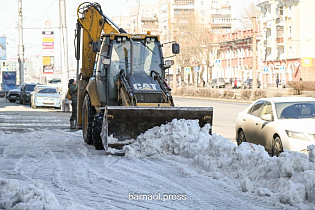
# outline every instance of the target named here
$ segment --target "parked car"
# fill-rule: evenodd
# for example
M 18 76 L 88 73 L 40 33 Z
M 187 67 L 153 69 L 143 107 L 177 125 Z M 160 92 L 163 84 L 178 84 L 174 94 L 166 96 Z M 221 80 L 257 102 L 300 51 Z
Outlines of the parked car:
M 0 98 L 4 98 L 6 96 L 6 92 L 2 90 L 0 90 Z
M 20 93 L 22 86 L 21 84 L 20 86 L 19 86 L 15 89 L 10 90 L 7 94 L 6 98 L 11 102 L 15 102 L 18 98 L 19 100 Z
M 253 88 L 253 79 L 247 79 L 243 84 L 243 89 L 249 89 Z M 257 80 L 257 88 L 260 88 L 261 84 L 259 80 Z
M 31 95 L 30 94 L 34 89 L 37 84 L 23 84 L 21 88 L 19 99 L 20 100 L 20 104 L 30 104 Z
M 31 94 L 31 106 L 32 108 L 43 107 L 52 107 L 60 109 L 61 107 L 61 100 L 60 93 L 58 92 L 56 87 L 52 87 L 38 86 Z
M 309 97 L 276 97 L 274 98 L 265 98 L 259 99 L 246 108 L 245 110 L 239 113 L 236 122 L 236 136 L 237 144 L 239 145 L 243 142 L 249 142 L 264 146 L 266 150 L 274 156 L 278 156 L 285 149 L 294 151 L 307 152 L 307 145 L 315 144 L 315 98 Z
M 210 86 L 213 88 L 216 87 L 221 88 L 225 88 L 225 83 L 224 78 L 214 78 L 216 79 L 212 79 Z

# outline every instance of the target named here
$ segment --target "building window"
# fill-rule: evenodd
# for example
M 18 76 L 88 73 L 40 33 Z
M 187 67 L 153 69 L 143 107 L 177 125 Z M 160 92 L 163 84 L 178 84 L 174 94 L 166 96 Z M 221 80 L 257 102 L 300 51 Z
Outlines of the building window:
M 292 8 L 290 5 L 287 10 L 287 14 L 288 18 L 291 18 L 292 16 Z
M 204 15 L 204 10 L 200 10 L 200 15 Z
M 292 31 L 292 27 L 290 25 L 288 28 L 288 38 L 291 39 Z
M 279 8 L 279 15 L 282 16 L 283 14 L 283 6 Z
M 204 3 L 202 0 L 200 3 L 201 6 L 205 4 Z

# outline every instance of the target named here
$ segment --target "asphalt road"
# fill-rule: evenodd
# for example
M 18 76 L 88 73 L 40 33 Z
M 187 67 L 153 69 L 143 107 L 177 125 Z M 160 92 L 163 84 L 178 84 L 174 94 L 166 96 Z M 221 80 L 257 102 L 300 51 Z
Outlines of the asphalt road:
M 69 121 L 71 113 L 69 112 L 64 112 L 58 109 L 50 108 L 41 108 L 33 109 L 28 105 L 23 105 L 12 103 L 4 98 L 0 98 L 0 130 L 7 132 L 25 132 L 34 130 L 51 129 L 69 129 Z
M 41 108 L 33 109 L 29 106 L 12 103 L 3 98 L 0 98 L 0 129 L 15 131 L 20 131 L 32 129 L 37 130 L 48 127 L 61 128 L 68 129 L 71 112 L 65 112 L 51 108 Z M 189 98 L 179 97 L 174 97 L 175 106 L 194 107 L 213 107 L 214 114 L 213 119 L 213 132 L 226 138 L 230 139 L 235 142 L 235 123 L 238 112 L 243 110 L 247 107 L 249 103 L 240 103 L 224 101 L 215 101 L 208 99 Z M 15 121 L 16 127 L 12 126 L 13 121 Z

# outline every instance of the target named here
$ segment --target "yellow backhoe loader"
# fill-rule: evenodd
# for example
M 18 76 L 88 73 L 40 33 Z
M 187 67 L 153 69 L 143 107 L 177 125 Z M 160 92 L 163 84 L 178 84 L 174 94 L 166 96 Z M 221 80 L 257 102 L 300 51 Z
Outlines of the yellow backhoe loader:
M 207 123 L 212 125 L 213 109 L 209 107 L 194 108 L 190 107 L 175 107 L 168 84 L 165 79 L 165 70 L 171 67 L 174 62 L 163 57 L 162 49 L 163 45 L 160 42 L 159 36 L 149 34 L 129 34 L 108 18 L 102 11 L 101 6 L 97 3 L 82 3 L 78 8 L 77 12 L 78 16 L 75 42 L 76 48 L 77 70 L 78 110 L 77 125 L 82 128 L 84 141 L 88 144 L 93 144 L 96 149 L 106 149 L 109 147 L 122 146 L 121 142 L 127 139 L 133 139 L 150 128 L 170 122 L 175 118 L 180 119 L 198 119 L 201 127 Z M 170 42 L 173 54 L 178 54 L 180 50 L 179 45 L 175 42 Z M 114 144 L 108 144 L 109 135 L 119 140 Z M 82 48 L 82 62 L 80 70 L 80 62 L 81 46 Z

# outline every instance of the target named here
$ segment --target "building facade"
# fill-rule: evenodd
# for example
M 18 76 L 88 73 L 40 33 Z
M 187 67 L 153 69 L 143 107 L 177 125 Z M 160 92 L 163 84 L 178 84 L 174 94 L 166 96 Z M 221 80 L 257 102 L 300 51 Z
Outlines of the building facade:
M 264 74 L 264 81 L 267 83 L 274 83 L 277 77 L 283 82 L 300 80 L 301 79 L 305 81 L 315 81 L 315 38 L 315 27 L 313 27 L 315 23 L 315 15 L 311 15 L 315 7 L 315 0 L 269 0 L 258 4 L 261 14 L 260 18 L 262 31 L 261 36 L 262 41 L 259 46 L 260 50 L 263 55 L 263 65 L 261 68 Z
M 252 48 L 253 34 L 253 30 L 247 30 L 243 31 L 239 31 L 232 33 L 224 34 L 219 36 L 218 54 L 218 60 L 220 61 L 220 65 L 215 65 L 212 77 L 214 78 L 223 77 L 227 81 L 232 78 L 233 79 L 239 79 L 243 81 L 249 78 L 253 78 L 253 52 Z M 261 80 L 261 72 L 258 68 L 257 73 L 257 78 Z M 259 38 L 260 37 L 256 38 L 256 43 L 259 43 Z M 258 35 L 260 31 L 256 31 L 256 35 Z M 257 60 L 259 60 L 259 54 L 257 54 Z

